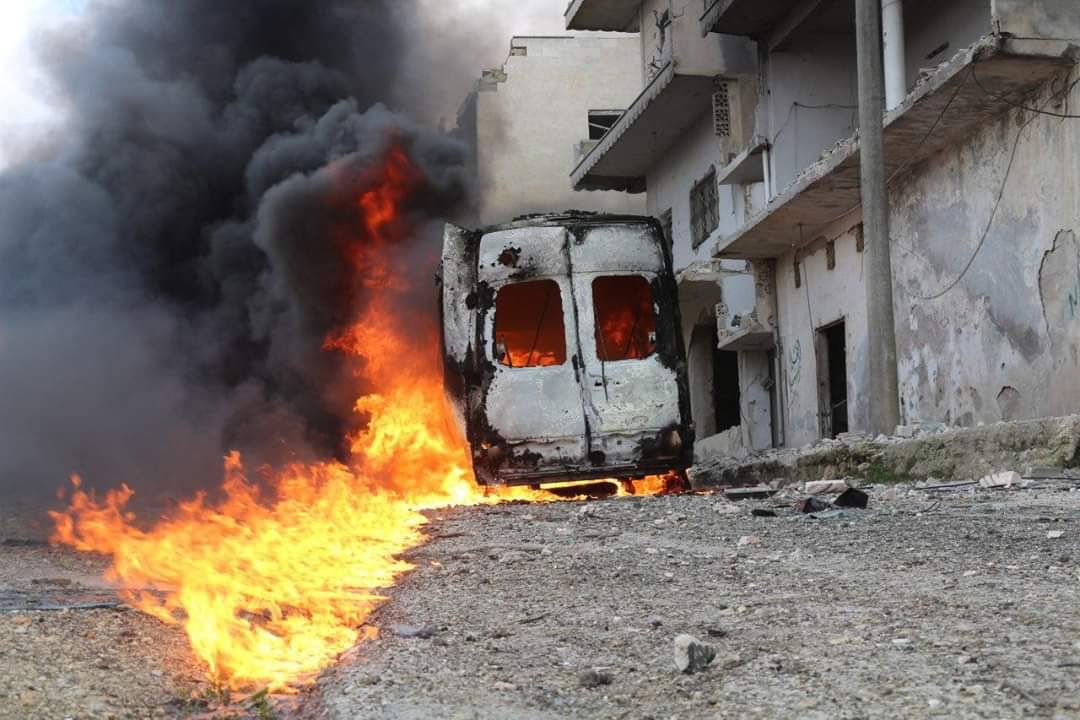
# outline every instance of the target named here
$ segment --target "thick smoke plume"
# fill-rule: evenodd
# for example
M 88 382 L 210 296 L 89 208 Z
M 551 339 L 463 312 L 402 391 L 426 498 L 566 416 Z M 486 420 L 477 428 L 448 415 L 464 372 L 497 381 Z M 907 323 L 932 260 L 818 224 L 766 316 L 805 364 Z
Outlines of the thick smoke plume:
M 322 351 L 323 339 L 362 307 L 365 292 L 343 270 L 342 234 L 359 232 L 356 200 L 391 147 L 400 147 L 424 176 L 411 213 L 421 232 L 410 252 L 418 286 L 430 287 L 430 251 L 438 244 L 436 220 L 453 215 L 469 201 L 461 146 L 387 108 L 409 93 L 397 83 L 406 72 L 409 41 L 417 30 L 411 3 L 395 0 L 184 0 L 180 2 L 111 1 L 92 5 L 79 25 L 38 39 L 57 93 L 64 103 L 68 125 L 27 161 L 0 173 L 0 491 L 51 493 L 74 470 L 95 484 L 181 492 L 217 480 L 222 453 L 233 447 L 246 453 L 249 465 L 339 455 L 355 397 L 343 384 L 353 371 L 339 355 Z

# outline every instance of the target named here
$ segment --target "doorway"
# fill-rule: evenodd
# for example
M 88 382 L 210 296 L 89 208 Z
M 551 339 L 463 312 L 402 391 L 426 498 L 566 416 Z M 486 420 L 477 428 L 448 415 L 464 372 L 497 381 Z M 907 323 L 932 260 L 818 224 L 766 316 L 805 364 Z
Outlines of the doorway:
M 819 402 L 822 436 L 832 438 L 849 431 L 846 350 L 846 328 L 844 320 L 832 324 L 819 329 L 817 335 L 817 348 L 819 391 Z

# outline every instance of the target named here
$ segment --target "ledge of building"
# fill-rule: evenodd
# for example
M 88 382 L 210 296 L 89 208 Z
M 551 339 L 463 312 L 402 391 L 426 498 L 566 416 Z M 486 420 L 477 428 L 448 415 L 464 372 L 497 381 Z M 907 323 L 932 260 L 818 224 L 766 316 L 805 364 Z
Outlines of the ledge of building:
M 637 32 L 639 24 L 639 11 L 640 2 L 628 2 L 624 0 L 572 0 L 564 14 L 566 29 L 570 30 L 593 31 Z
M 737 155 L 724 167 L 718 172 L 717 181 L 719 185 L 732 184 L 740 184 L 744 185 L 764 181 L 764 168 L 762 160 L 762 153 L 769 148 L 768 140 L 761 136 L 754 136 L 748 146 Z
M 712 77 L 678 74 L 674 62 L 669 62 L 648 85 L 612 128 L 606 133 L 596 147 L 583 158 L 570 175 L 574 190 L 620 190 L 634 193 L 645 191 L 645 174 L 661 157 L 709 108 L 715 83 Z
M 886 176 L 891 178 L 900 169 L 908 170 L 1019 101 L 1059 72 L 1075 64 L 1076 46 L 1064 41 L 1013 39 L 991 34 L 950 60 L 907 96 L 903 104 L 884 115 L 884 147 Z M 860 161 L 857 135 L 843 140 L 807 169 L 735 233 L 720 240 L 713 248 L 714 257 L 751 259 L 778 257 L 813 241 L 826 226 L 855 211 L 860 205 Z M 971 77 L 977 72 L 977 84 Z
M 774 348 L 774 333 L 755 320 L 746 319 L 746 324 L 734 331 L 723 333 L 718 336 L 717 349 L 724 351 L 760 351 Z
M 792 0 L 715 0 L 704 12 L 698 21 L 703 36 L 716 30 L 726 34 L 741 35 L 757 38 L 762 36 L 781 21 L 792 8 Z

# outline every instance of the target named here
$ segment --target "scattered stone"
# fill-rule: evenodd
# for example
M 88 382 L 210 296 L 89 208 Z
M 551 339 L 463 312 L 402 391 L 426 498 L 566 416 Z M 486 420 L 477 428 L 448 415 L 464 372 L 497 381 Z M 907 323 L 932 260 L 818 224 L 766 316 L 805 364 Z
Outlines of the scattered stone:
M 657 616 L 651 616 L 646 619 L 646 623 L 651 627 L 655 628 L 659 628 L 663 623 L 662 619 Z
M 582 687 L 591 689 L 612 684 L 613 679 L 610 674 L 594 668 L 590 668 L 580 673 L 578 677 L 579 683 Z
M 776 517 L 776 512 L 770 509 L 760 508 L 755 508 L 751 510 L 751 514 L 756 517 Z
M 844 508 L 852 508 L 865 509 L 868 504 L 868 496 L 866 493 L 854 488 L 848 488 L 839 495 L 833 502 L 834 506 Z
M 912 645 L 912 641 L 908 638 L 895 638 L 890 642 L 896 647 L 902 649 L 908 648 Z
M 1047 539 L 1058 539 L 1064 536 L 1064 531 L 1058 530 L 1047 531 Z
M 424 639 L 431 638 L 435 633 L 434 628 L 423 626 L 418 626 L 406 624 L 392 624 L 389 629 L 393 635 L 403 638 L 417 638 Z
M 1020 475 L 1014 471 L 1006 471 L 985 476 L 979 480 L 979 485 L 985 488 L 1008 488 L 1021 485 L 1022 479 Z
M 680 634 L 674 640 L 674 658 L 676 667 L 680 672 L 688 674 L 702 671 L 710 665 L 716 656 L 716 647 L 701 642 L 691 635 L 687 634 Z
M 759 537 L 754 535 L 749 535 L 745 536 L 741 536 L 737 543 L 737 546 L 742 547 L 752 545 L 757 545 L 761 542 Z

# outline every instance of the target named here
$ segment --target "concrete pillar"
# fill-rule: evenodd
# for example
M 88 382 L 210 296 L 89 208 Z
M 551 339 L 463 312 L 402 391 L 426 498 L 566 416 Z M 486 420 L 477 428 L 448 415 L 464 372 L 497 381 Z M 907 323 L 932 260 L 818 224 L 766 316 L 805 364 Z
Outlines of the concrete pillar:
M 904 28 L 903 17 L 903 0 L 882 0 L 882 24 L 886 109 L 891 110 L 901 104 L 907 93 Z
M 869 393 L 872 431 L 880 433 L 893 433 L 900 420 L 889 225 L 889 208 L 884 164 L 883 141 L 884 83 L 881 20 L 882 0 L 855 0 L 856 20 L 862 213 L 865 239 L 868 339 Z

